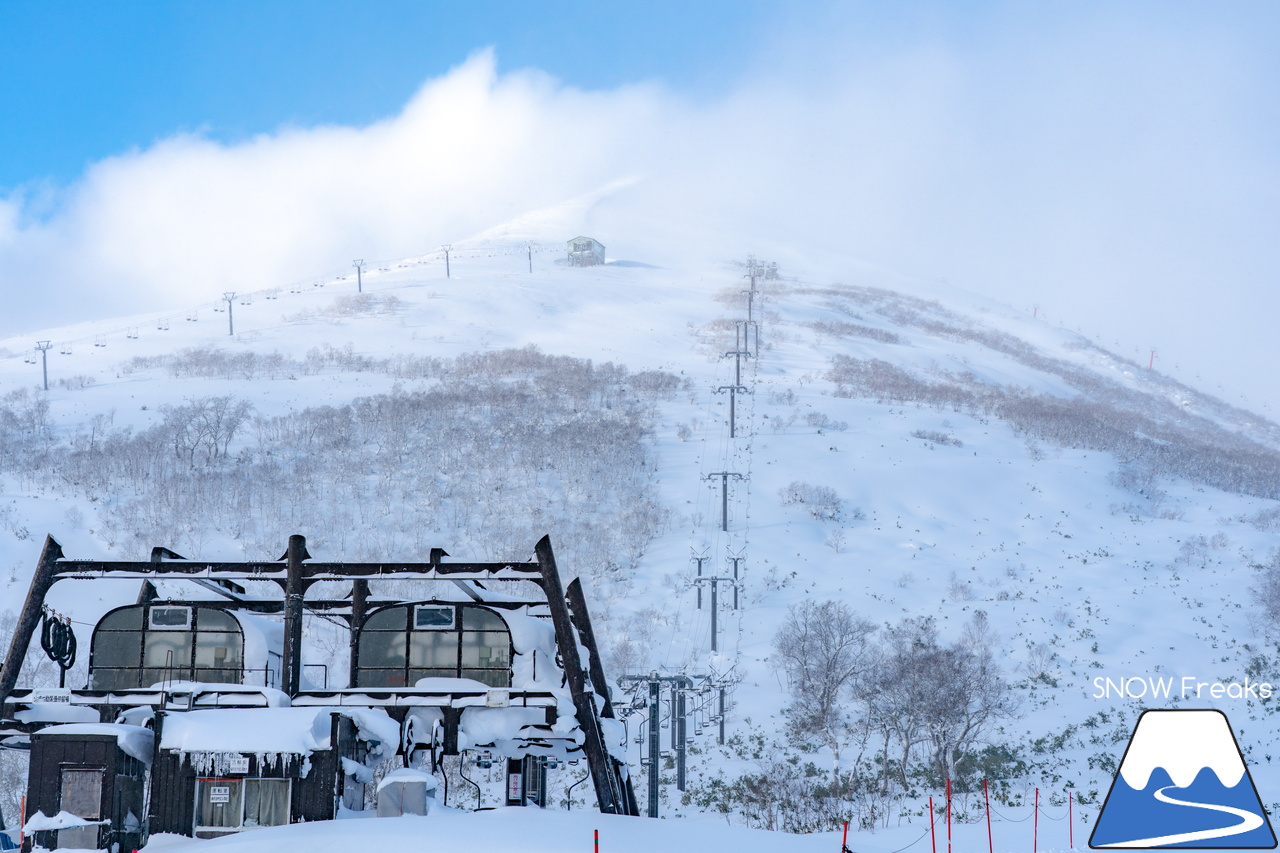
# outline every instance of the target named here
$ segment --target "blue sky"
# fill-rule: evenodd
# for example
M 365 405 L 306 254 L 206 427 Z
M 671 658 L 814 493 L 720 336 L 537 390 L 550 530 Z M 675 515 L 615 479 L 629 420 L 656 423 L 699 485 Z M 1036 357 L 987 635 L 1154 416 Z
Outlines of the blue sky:
M 651 1 L 642 3 L 413 2 L 406 0 L 301 2 L 297 0 L 115 3 L 6 0 L 0 4 L 0 81 L 0 191 L 33 181 L 70 182 L 94 161 L 182 132 L 197 132 L 228 143 L 286 125 L 363 124 L 397 113 L 424 81 L 460 63 L 476 49 L 494 45 L 500 71 L 535 66 L 575 87 L 600 90 L 641 81 L 657 81 L 695 97 L 715 97 L 737 82 L 752 48 L 788 17 L 784 6 L 747 0 Z
M 696 246 L 702 262 L 755 252 L 820 280 L 850 280 L 865 268 L 956 284 L 1083 331 L 1136 360 L 1156 347 L 1162 367 L 1230 399 L 1280 413 L 1280 376 L 1271 367 L 1280 292 L 1280 4 L 1272 2 L 752 2 L 541 3 L 331 2 L 70 2 L 0 1 L 0 335 L 91 318 L 195 304 L 227 288 L 253 290 L 346 266 L 353 257 L 404 257 L 625 179 L 634 187 L 598 206 L 600 236 L 632 258 L 667 263 L 677 247 Z

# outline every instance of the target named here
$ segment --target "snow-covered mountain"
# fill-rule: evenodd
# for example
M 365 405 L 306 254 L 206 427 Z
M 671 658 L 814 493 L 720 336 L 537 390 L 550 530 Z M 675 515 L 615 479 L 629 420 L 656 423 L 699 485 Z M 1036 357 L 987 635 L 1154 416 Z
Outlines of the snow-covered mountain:
M 798 737 L 786 718 L 798 690 L 774 643 L 801 603 L 837 602 L 868 625 L 867 648 L 887 659 L 915 642 L 977 660 L 1002 688 L 1000 704 L 960 746 L 976 779 L 1001 772 L 998 799 L 1011 821 L 1030 811 L 1034 787 L 1058 816 L 1070 794 L 1083 832 L 1111 781 L 1140 708 L 1217 706 L 1230 718 L 1265 804 L 1280 801 L 1273 702 L 1217 684 L 1280 681 L 1265 611 L 1250 590 L 1265 584 L 1280 512 L 1280 427 L 1166 378 L 1052 324 L 965 293 L 932 289 L 854 264 L 839 284 L 798 269 L 711 258 L 665 267 L 627 256 L 626 234 L 610 238 L 608 265 L 576 269 L 562 263 L 564 241 L 586 229 L 575 205 L 493 228 L 442 253 L 370 265 L 361 278 L 342 272 L 178 311 L 99 321 L 0 342 L 0 610 L 19 607 L 45 532 L 60 540 L 68 557 L 135 557 L 160 544 L 196 557 L 276 558 L 288 533 L 307 534 L 312 554 L 337 559 L 445 548 L 455 556 L 525 557 L 542 532 L 555 538 L 565 572 L 585 578 L 611 676 L 648 672 L 710 674 L 730 685 L 726 745 L 718 744 L 714 693 L 697 710 L 687 803 L 665 782 L 663 814 L 731 811 L 733 821 L 773 827 L 816 825 L 741 799 L 743 778 L 812 787 L 829 778 L 836 757 L 819 736 Z M 920 835 L 927 796 L 940 797 L 923 728 L 915 745 L 876 721 L 847 727 L 839 767 L 888 785 L 890 742 L 915 756 L 891 794 L 861 791 L 862 847 L 890 850 Z M 85 626 L 138 592 L 123 581 L 55 589 L 54 607 Z M 846 695 L 840 711 L 866 723 L 874 713 Z M 720 605 L 712 653 L 711 587 Z M 975 818 L 981 794 L 968 793 L 963 812 Z M 196 435 L 178 428 L 198 420 L 213 431 Z M 39 389 L 46 355 L 50 390 Z

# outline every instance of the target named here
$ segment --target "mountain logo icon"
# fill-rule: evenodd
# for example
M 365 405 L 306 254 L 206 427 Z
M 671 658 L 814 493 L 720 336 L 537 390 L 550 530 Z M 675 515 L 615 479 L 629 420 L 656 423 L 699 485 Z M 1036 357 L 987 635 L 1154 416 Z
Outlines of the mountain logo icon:
M 1218 710 L 1146 710 L 1139 719 L 1088 843 L 1092 849 L 1210 848 L 1273 849 L 1278 843 L 1226 716 Z

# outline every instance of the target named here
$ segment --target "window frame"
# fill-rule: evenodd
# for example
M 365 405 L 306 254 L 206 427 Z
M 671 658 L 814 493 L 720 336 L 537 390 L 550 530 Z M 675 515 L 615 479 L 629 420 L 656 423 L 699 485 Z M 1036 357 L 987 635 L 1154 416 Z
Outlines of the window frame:
M 196 603 L 188 605 L 159 604 L 129 605 L 109 611 L 94 628 L 90 652 L 90 675 L 94 682 L 101 676 L 111 675 L 111 687 L 100 687 L 95 682 L 94 689 L 108 690 L 137 689 L 154 682 L 145 673 L 154 673 L 165 668 L 150 665 L 147 659 L 148 641 L 152 636 L 185 635 L 188 648 L 183 660 L 175 660 L 172 669 L 173 677 L 180 680 L 193 680 L 205 683 L 243 683 L 246 672 L 244 629 L 232 609 Z M 120 648 L 134 647 L 130 663 L 123 665 L 103 665 L 98 663 L 100 640 L 117 639 L 129 634 L 133 640 L 123 642 Z M 198 664 L 199 658 L 212 647 L 201 642 L 202 638 L 214 636 L 234 639 L 230 645 L 219 645 L 230 650 L 229 660 L 237 661 L 237 665 L 218 667 Z M 156 608 L 169 609 L 184 609 L 188 612 L 187 628 L 165 625 L 154 627 L 153 614 Z M 124 610 L 145 608 L 138 628 L 101 628 L 110 617 Z M 213 620 L 214 625 L 206 629 L 202 624 L 199 611 L 212 611 L 226 618 L 235 628 L 234 633 L 226 628 L 226 620 Z M 123 673 L 128 673 L 123 684 L 119 683 Z M 216 676 L 222 680 L 209 681 Z
M 250 831 L 268 826 L 291 825 L 293 816 L 292 789 L 293 778 L 288 777 L 243 776 L 237 777 L 197 777 L 194 794 L 193 821 L 193 833 L 226 833 Z M 286 791 L 284 800 L 286 807 L 285 822 L 280 824 L 259 824 L 247 827 L 244 823 L 248 802 L 249 782 L 285 783 Z M 207 826 L 199 823 L 202 803 L 202 796 L 210 783 L 222 783 L 239 786 L 237 824 L 228 826 Z
M 466 678 L 500 688 L 511 688 L 513 680 L 514 646 L 510 627 L 499 609 L 462 602 L 440 602 L 432 601 L 389 605 L 369 613 L 362 624 L 356 652 L 356 682 L 352 688 L 385 689 L 411 689 L 418 679 L 428 677 Z M 451 632 L 454 636 L 454 661 L 447 674 L 410 676 L 413 673 L 447 668 L 413 664 L 413 636 L 418 633 L 438 633 Z M 405 652 L 401 666 L 371 666 L 361 662 L 366 633 L 399 635 L 403 640 Z M 467 665 L 465 637 L 484 634 L 504 633 L 507 641 L 505 666 L 485 666 Z M 431 626 L 416 627 L 418 609 L 427 608 L 453 608 L 453 628 Z M 367 624 L 378 616 L 396 608 L 407 611 L 401 627 L 366 629 Z M 474 628 L 467 627 L 466 610 L 480 611 L 497 619 L 502 626 Z M 495 685 L 474 676 L 487 674 L 501 683 Z

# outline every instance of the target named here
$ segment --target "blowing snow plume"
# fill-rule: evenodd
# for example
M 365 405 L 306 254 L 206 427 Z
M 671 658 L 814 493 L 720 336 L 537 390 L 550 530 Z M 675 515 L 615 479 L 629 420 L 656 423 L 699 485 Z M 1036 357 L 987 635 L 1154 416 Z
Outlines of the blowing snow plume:
M 1135 347 L 1160 346 L 1163 364 L 1189 363 L 1240 390 L 1275 380 L 1241 375 L 1240 364 L 1253 364 L 1279 297 L 1269 285 L 1280 263 L 1270 226 L 1280 214 L 1271 135 L 1278 115 L 1266 80 L 1276 78 L 1266 13 L 1204 20 L 1195 11 L 1023 10 L 999 7 L 966 15 L 905 11 L 887 20 L 854 3 L 814 9 L 739 56 L 738 84 L 724 95 L 698 100 L 654 83 L 585 92 L 533 70 L 499 74 L 488 50 L 423 86 L 398 115 L 367 126 L 292 127 L 231 144 L 184 134 L 98 162 L 50 202 L 34 188 L 0 202 L 0 280 L 10 333 L 118 312 L 181 308 L 233 291 L 258 291 L 350 265 L 352 259 L 415 256 L 634 175 L 643 181 L 593 204 L 578 232 L 598 238 L 616 256 L 662 265 L 760 254 L 799 272 L 841 280 L 871 265 L 926 279 L 947 279 L 1028 309 L 1039 301 L 1052 322 L 1082 323 Z

